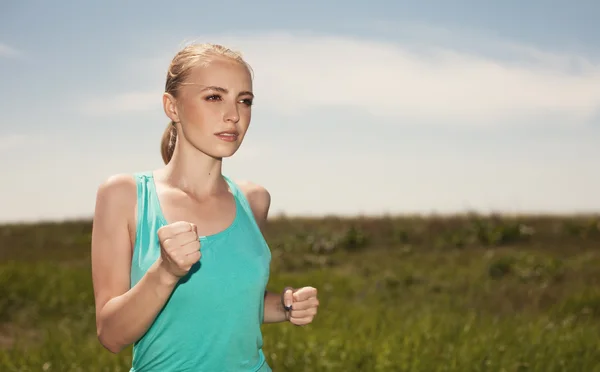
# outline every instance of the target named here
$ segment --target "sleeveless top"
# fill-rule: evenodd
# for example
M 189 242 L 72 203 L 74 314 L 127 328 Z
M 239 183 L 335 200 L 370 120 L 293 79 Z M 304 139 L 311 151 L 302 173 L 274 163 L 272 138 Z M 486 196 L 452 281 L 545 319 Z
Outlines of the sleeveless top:
M 200 237 L 201 260 L 177 284 L 172 294 L 147 331 L 134 345 L 131 372 L 199 372 L 203 371 L 218 372 L 271 372 L 262 350 L 263 344 L 261 326 L 263 321 L 264 295 L 269 277 L 271 252 L 256 222 L 249 204 L 243 193 L 233 181 L 224 176 L 235 199 L 236 213 L 233 223 L 224 230 L 213 235 Z M 152 172 L 134 173 L 137 185 L 137 221 L 136 238 L 131 265 L 131 288 L 135 285 L 160 255 L 160 246 L 156 230 L 167 224 L 161 209 Z

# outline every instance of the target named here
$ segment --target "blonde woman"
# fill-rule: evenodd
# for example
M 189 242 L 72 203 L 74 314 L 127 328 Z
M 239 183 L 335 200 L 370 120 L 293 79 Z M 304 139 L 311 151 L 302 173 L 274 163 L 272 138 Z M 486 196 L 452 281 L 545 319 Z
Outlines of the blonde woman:
M 238 53 L 222 46 L 211 44 L 194 44 L 185 47 L 176 54 L 169 67 L 163 99 L 164 110 L 170 121 L 162 138 L 161 151 L 165 167 L 151 171 L 111 176 L 98 188 L 92 240 L 92 273 L 96 305 L 97 333 L 102 346 L 115 353 L 133 343 L 132 372 L 207 371 L 270 371 L 262 349 L 261 324 L 289 321 L 297 326 L 312 323 L 318 307 L 317 290 L 311 287 L 281 289 L 281 293 L 267 293 L 271 252 L 261 233 L 270 205 L 270 194 L 264 187 L 247 182 L 235 182 L 221 173 L 223 159 L 232 156 L 239 148 L 249 127 L 253 100 L 251 69 Z

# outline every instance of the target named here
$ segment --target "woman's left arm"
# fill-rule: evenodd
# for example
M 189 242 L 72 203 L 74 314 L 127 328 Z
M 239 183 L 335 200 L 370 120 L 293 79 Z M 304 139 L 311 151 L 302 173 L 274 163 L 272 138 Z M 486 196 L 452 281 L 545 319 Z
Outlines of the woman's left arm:
M 264 314 L 264 323 L 277 323 L 287 321 L 297 325 L 305 325 L 311 323 L 315 316 L 319 305 L 316 288 L 310 287 L 304 287 L 296 289 L 289 287 L 285 287 L 281 293 L 276 293 L 265 291 Z M 245 195 L 250 205 L 257 223 L 262 231 L 267 219 L 271 201 L 270 193 L 262 186 L 248 182 L 239 183 L 240 188 Z

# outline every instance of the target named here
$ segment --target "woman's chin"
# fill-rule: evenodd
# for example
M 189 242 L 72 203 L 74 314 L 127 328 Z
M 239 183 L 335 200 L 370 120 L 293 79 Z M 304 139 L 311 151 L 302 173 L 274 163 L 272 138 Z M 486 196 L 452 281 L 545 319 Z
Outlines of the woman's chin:
M 210 149 L 208 149 L 207 154 L 215 158 L 227 158 L 233 156 L 238 150 L 240 146 L 237 143 L 233 144 L 232 142 L 232 144 L 216 146 Z

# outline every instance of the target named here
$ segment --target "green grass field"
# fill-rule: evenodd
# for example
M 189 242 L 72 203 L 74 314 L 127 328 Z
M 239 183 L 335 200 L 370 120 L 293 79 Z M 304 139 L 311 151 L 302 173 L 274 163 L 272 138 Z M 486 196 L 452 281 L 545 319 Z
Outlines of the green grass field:
M 600 371 L 600 217 L 535 217 L 455 216 L 451 217 L 412 217 L 357 219 L 276 219 L 269 224 L 266 233 L 273 255 L 270 289 L 279 291 L 286 285 L 298 286 L 313 285 L 319 289 L 320 313 L 312 325 L 305 327 L 282 324 L 264 325 L 265 353 L 274 371 L 490 371 L 587 372 Z M 129 371 L 131 347 L 117 356 L 103 349 L 96 338 L 89 256 L 91 225 L 89 221 L 0 226 L 0 371 Z

